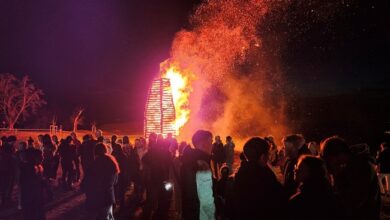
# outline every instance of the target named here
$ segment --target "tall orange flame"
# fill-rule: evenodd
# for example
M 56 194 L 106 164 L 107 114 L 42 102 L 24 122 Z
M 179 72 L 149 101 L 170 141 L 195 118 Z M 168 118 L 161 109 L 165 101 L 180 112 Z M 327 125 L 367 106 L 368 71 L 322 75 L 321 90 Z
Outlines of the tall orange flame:
M 176 130 L 176 134 L 179 135 L 180 133 L 180 129 L 188 122 L 190 114 L 189 101 L 189 97 L 192 90 L 191 85 L 191 74 L 184 74 L 180 71 L 178 67 L 171 63 L 167 68 L 163 68 L 162 77 L 170 80 L 172 92 L 173 100 L 175 106 L 176 118 L 174 123 L 174 127 Z M 166 61 L 161 64 L 161 66 L 167 65 L 169 63 Z

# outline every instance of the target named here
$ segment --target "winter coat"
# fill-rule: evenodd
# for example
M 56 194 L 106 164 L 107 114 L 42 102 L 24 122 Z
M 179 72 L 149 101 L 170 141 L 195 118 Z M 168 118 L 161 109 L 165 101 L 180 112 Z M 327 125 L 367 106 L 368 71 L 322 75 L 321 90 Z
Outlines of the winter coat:
M 212 158 L 215 162 L 220 163 L 221 163 L 225 162 L 226 158 L 226 152 L 225 152 L 223 144 L 221 142 L 219 143 L 213 143 L 212 154 Z
M 371 162 L 371 160 L 368 155 L 352 155 L 342 172 L 334 177 L 335 187 L 336 192 L 340 197 L 345 208 L 346 208 L 349 219 L 368 219 L 373 220 L 380 219 L 380 211 L 381 203 L 380 190 L 377 175 Z
M 235 177 L 236 208 L 235 209 L 237 219 L 262 219 L 266 220 L 273 219 L 284 219 L 283 216 L 284 213 L 279 211 L 285 209 L 287 198 L 284 193 L 281 185 L 277 180 L 275 175 L 269 167 L 264 167 L 255 162 L 248 162 L 239 168 L 239 169 Z
M 203 171 L 198 171 L 196 172 L 196 176 L 197 192 L 200 205 L 199 206 L 199 215 L 200 219 L 205 220 L 210 220 L 215 219 L 215 207 L 213 193 L 213 183 L 211 170 L 204 171 L 202 170 Z
M 92 209 L 96 208 L 97 209 L 101 208 L 106 207 L 115 203 L 114 185 L 116 184 L 119 172 L 119 168 L 115 158 L 109 155 L 97 156 L 95 160 L 92 164 L 90 172 L 85 178 L 85 183 L 84 190 L 87 196 L 87 206 Z
M 210 156 L 200 150 L 188 147 L 183 151 L 182 162 L 182 166 L 180 172 L 181 179 L 182 199 L 182 207 L 183 215 L 184 219 L 189 220 L 199 220 L 199 212 L 200 204 L 198 195 L 196 178 L 196 174 L 198 170 L 198 166 L 197 161 L 203 161 L 210 164 Z
M 294 220 L 309 220 L 313 219 L 324 220 L 342 220 L 346 219 L 345 209 L 343 207 L 340 200 L 333 192 L 330 183 L 325 179 L 321 181 L 309 181 L 303 184 L 299 188 L 299 192 L 292 196 L 289 202 L 289 219 Z

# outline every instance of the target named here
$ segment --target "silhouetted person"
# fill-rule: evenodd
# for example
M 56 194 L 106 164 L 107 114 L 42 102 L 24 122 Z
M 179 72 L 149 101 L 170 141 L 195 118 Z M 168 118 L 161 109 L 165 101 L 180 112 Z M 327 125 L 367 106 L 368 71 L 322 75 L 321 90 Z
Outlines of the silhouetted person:
M 87 198 L 87 207 L 90 213 L 90 219 L 113 219 L 113 205 L 115 201 L 114 185 L 116 184 L 119 172 L 120 172 L 119 167 L 114 157 L 107 154 L 107 147 L 103 144 L 97 144 L 95 147 L 95 152 L 96 158 L 92 164 L 90 172 L 85 177 L 86 184 L 85 186 L 85 190 Z
M 235 176 L 236 210 L 236 219 L 284 219 L 283 217 L 284 212 L 279 210 L 284 210 L 287 200 L 281 185 L 277 180 L 275 175 L 268 166 L 268 155 L 270 147 L 264 139 L 255 136 L 245 143 L 244 148 L 244 153 L 248 161 L 241 166 Z
M 213 143 L 212 154 L 213 165 L 214 175 L 216 179 L 219 179 L 219 171 L 225 161 L 226 155 L 226 153 L 222 142 L 220 136 L 215 136 L 215 142 Z
M 19 142 L 17 151 L 15 154 L 17 166 L 17 170 L 16 181 L 17 184 L 19 189 L 18 192 L 18 209 L 21 210 L 22 208 L 21 201 L 20 182 L 20 168 L 21 168 L 23 163 L 26 162 L 27 158 L 27 143 L 23 141 Z
M 330 137 L 321 144 L 321 154 L 326 164 L 329 171 L 333 176 L 336 193 L 340 196 L 343 205 L 346 209 L 347 213 L 349 219 L 379 219 L 381 199 L 377 176 L 368 154 L 369 153 L 368 149 L 358 154 L 353 154 L 344 140 L 338 137 Z
M 305 144 L 305 140 L 303 136 L 298 134 L 292 134 L 294 135 L 285 136 L 287 137 L 283 138 L 283 142 L 285 150 L 285 162 L 283 170 L 284 170 L 284 186 L 286 190 L 288 197 L 293 196 L 296 192 L 298 187 L 298 183 L 294 180 L 294 168 L 296 165 L 297 161 L 300 156 L 304 154 L 309 154 L 310 156 L 310 152 Z
M 228 175 L 230 174 L 229 169 L 227 166 L 223 166 L 220 171 L 221 175 L 221 179 L 216 183 L 215 191 L 216 199 L 216 209 L 217 215 L 220 219 L 224 220 L 225 219 L 233 219 L 234 217 L 234 178 Z
M 132 150 L 133 150 L 133 148 L 132 144 L 131 144 L 128 136 L 124 136 L 122 142 L 122 147 L 123 151 L 128 158 L 129 156 L 130 155 Z
M 226 139 L 226 143 L 224 147 L 225 148 L 226 164 L 228 167 L 231 174 L 233 171 L 234 153 L 235 144 L 234 143 L 231 136 L 227 136 Z
M 319 156 L 320 152 L 320 148 L 318 143 L 314 141 L 312 141 L 308 143 L 308 149 L 310 150 L 311 154 L 311 155 L 318 156 Z
M 74 160 L 74 164 L 75 168 L 74 173 L 74 181 L 77 182 L 80 180 L 80 174 L 81 176 L 80 167 L 80 150 L 81 142 L 79 141 L 75 132 L 73 132 L 69 135 L 72 137 L 72 142 L 75 147 L 75 150 L 76 154 Z
M 139 165 L 139 175 L 137 191 L 138 191 L 139 200 L 141 201 L 143 199 L 143 195 L 145 190 L 145 183 L 144 178 L 145 180 L 145 175 L 143 163 L 143 158 L 144 156 L 147 152 L 148 151 L 146 141 L 144 138 L 140 138 L 135 140 L 135 144 L 134 149 L 136 152 L 138 157 Z
M 1 140 L 1 144 L 0 148 L 2 148 L 7 142 L 7 136 L 2 136 L 0 139 Z
M 381 193 L 387 195 L 385 196 L 390 196 L 389 190 L 390 170 L 390 145 L 385 142 L 381 144 L 381 151 L 378 156 L 377 160 L 378 166 L 378 170 L 379 174 L 378 175 L 381 192 Z
M 277 166 L 279 161 L 278 155 L 278 151 L 277 146 L 275 142 L 273 137 L 272 136 L 269 136 L 264 138 L 264 140 L 266 140 L 270 146 L 270 153 L 269 160 L 271 165 L 273 166 Z
M 45 192 L 49 201 L 53 199 L 53 193 L 50 181 L 54 175 L 54 167 L 55 163 L 54 158 L 54 154 L 56 151 L 55 145 L 52 142 L 50 135 L 46 134 L 45 134 L 42 139 L 43 163 L 42 161 L 43 171 L 43 180 Z
M 205 216 L 201 214 L 201 209 L 207 207 L 202 207 L 197 188 L 197 174 L 199 171 L 207 169 L 210 170 L 210 165 L 212 146 L 212 136 L 211 132 L 202 130 L 198 130 L 192 137 L 192 143 L 195 148 L 186 147 L 184 150 L 182 160 L 183 163 L 180 175 L 181 175 L 182 203 L 183 219 L 187 220 L 191 220 L 200 219 L 200 216 Z M 211 205 L 208 208 L 216 210 L 214 204 Z M 203 190 L 211 190 L 208 188 Z
M 35 165 L 41 165 L 42 167 L 43 159 L 43 153 L 40 149 L 35 147 L 34 145 L 34 141 L 30 136 L 27 142 L 27 152 L 29 156 L 30 157 L 31 157 Z
M 6 141 L 3 145 L 0 151 L 0 198 L 2 202 L 2 205 L 6 206 L 10 205 L 16 175 L 17 167 L 17 161 L 15 155 L 15 150 L 16 136 L 9 136 Z
M 117 144 L 116 141 L 112 143 L 113 150 L 111 155 L 115 158 L 118 164 L 119 168 L 121 172 L 118 175 L 118 181 L 115 187 L 115 193 L 116 197 L 119 202 L 120 207 L 122 211 L 123 209 L 125 199 L 125 195 L 126 189 L 128 185 L 128 174 L 129 168 L 128 159 L 124 153 L 122 149 L 121 145 Z
M 146 203 L 144 208 L 143 219 L 150 219 L 151 216 L 154 219 L 166 219 L 169 206 L 170 205 L 166 203 L 172 198 L 165 198 L 165 196 L 170 196 L 165 194 L 164 183 L 165 181 L 169 180 L 169 171 L 172 166 L 172 158 L 169 151 L 169 143 L 160 138 L 155 143 L 153 138 L 148 141 L 154 141 L 149 143 L 149 147 L 148 151 L 143 158 L 143 163 L 145 175 L 144 174 L 145 179 L 144 179 L 146 187 Z
M 308 220 L 312 219 L 327 220 L 329 219 L 336 220 L 346 219 L 345 211 L 342 206 L 339 198 L 333 193 L 331 185 L 327 175 L 325 164 L 320 158 L 308 155 L 304 155 L 299 159 L 295 173 L 296 182 L 300 184 L 298 193 L 291 197 L 289 204 L 289 211 L 288 213 L 289 219 L 296 220 Z
M 54 156 L 56 149 L 55 145 L 52 142 L 51 137 L 47 134 L 42 137 L 42 142 L 43 160 L 44 176 L 47 178 L 52 178 L 53 176 L 54 164 L 55 166 Z
M 43 144 L 43 136 L 45 136 L 41 134 L 39 135 L 38 136 L 38 143 L 37 144 L 39 149 L 42 150 Z
M 174 138 L 172 133 L 168 133 L 167 136 L 166 140 L 168 143 L 169 148 L 168 146 L 168 148 L 170 153 L 172 157 L 175 157 L 176 155 L 176 153 L 178 149 L 178 145 L 179 145 L 177 140 Z
M 75 145 L 72 144 L 72 137 L 68 136 L 65 140 L 61 141 L 59 148 L 59 153 L 61 158 L 62 176 L 63 185 L 66 190 L 72 189 L 72 184 L 74 176 L 74 163 L 73 163 L 76 157 L 76 152 Z
M 92 164 L 94 160 L 94 151 L 96 143 L 97 142 L 93 140 L 91 135 L 88 134 L 83 136 L 83 141 L 81 145 L 80 146 L 79 152 L 80 154 L 80 160 L 84 175 L 85 176 L 86 176 L 90 169 Z
M 32 144 L 33 141 L 30 137 L 29 144 L 27 150 L 19 155 L 19 175 L 20 195 L 22 211 L 24 219 L 29 220 L 40 220 L 45 219 L 44 210 L 44 199 L 43 197 L 44 193 L 43 189 L 44 189 L 42 178 L 43 174 L 42 159 L 43 161 L 42 151 L 34 148 Z
M 57 178 L 57 174 L 60 162 L 60 156 L 58 150 L 59 144 L 60 144 L 57 136 L 55 135 L 53 135 L 52 138 L 52 142 L 56 149 L 54 153 L 53 163 L 53 168 L 51 176 L 52 179 L 56 179 Z
M 140 159 L 138 154 L 137 149 L 139 146 L 139 142 L 138 140 L 136 146 L 133 147 L 130 142 L 128 137 L 124 135 L 123 140 L 123 149 L 127 158 L 128 162 L 127 161 L 128 167 L 128 172 L 127 176 L 129 184 L 131 181 L 134 185 L 134 190 L 136 198 L 137 203 L 141 201 L 143 192 L 142 182 L 140 168 Z

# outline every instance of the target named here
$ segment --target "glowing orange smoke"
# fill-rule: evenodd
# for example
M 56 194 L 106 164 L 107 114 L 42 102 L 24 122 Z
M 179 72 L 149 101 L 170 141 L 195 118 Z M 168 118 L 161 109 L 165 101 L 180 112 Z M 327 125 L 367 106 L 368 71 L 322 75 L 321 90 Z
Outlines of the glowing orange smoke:
M 176 117 L 174 126 L 181 139 L 188 140 L 196 129 L 206 129 L 211 131 L 216 135 L 231 135 L 235 137 L 244 139 L 250 136 L 255 136 L 273 134 L 276 138 L 286 132 L 286 127 L 284 123 L 284 99 L 280 91 L 282 83 L 278 61 L 263 48 L 270 45 L 262 41 L 258 28 L 268 11 L 273 5 L 273 1 L 261 0 L 250 0 L 246 1 L 238 0 L 215 0 L 211 1 L 202 1 L 190 18 L 191 29 L 183 29 L 176 34 L 172 44 L 170 58 L 161 64 L 161 77 L 171 80 L 172 93 Z

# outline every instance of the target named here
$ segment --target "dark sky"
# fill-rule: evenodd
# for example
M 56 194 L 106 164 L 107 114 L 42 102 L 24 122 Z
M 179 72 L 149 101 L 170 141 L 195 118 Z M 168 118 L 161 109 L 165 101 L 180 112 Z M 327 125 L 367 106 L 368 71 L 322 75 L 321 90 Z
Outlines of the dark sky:
M 160 62 L 168 58 L 170 46 L 175 33 L 186 25 L 188 15 L 193 6 L 193 2 L 180 0 L 141 1 L 115 0 L 88 0 L 84 1 L 74 0 L 40 0 L 32 1 L 6 0 L 0 2 L 0 34 L 0 73 L 8 72 L 21 76 L 27 74 L 45 93 L 45 98 L 48 102 L 46 108 L 49 113 L 57 114 L 58 120 L 68 120 L 69 116 L 76 107 L 81 106 L 86 107 L 86 117 L 101 123 L 142 118 L 144 101 L 150 81 L 154 75 L 158 73 Z
M 67 123 L 69 117 L 75 108 L 81 106 L 85 108 L 87 119 L 102 123 L 124 121 L 142 121 L 144 105 L 148 87 L 153 76 L 158 73 L 159 63 L 169 57 L 170 46 L 175 33 L 187 25 L 188 16 L 197 0 L 153 0 L 149 1 L 109 0 L 37 0 L 33 1 L 11 0 L 2 0 L 0 6 L 0 73 L 8 72 L 21 76 L 27 74 L 45 93 L 45 98 L 49 104 L 43 109 L 51 115 L 55 114 L 63 124 Z M 272 26 L 289 36 L 281 55 L 287 86 L 301 93 L 314 90 L 322 96 L 335 92 L 352 92 L 367 88 L 381 89 L 389 86 L 388 54 L 389 50 L 389 18 L 385 1 L 351 1 L 353 4 L 340 10 L 330 19 L 324 21 L 310 22 L 307 11 L 293 8 L 286 16 L 291 23 L 287 27 L 282 24 Z

